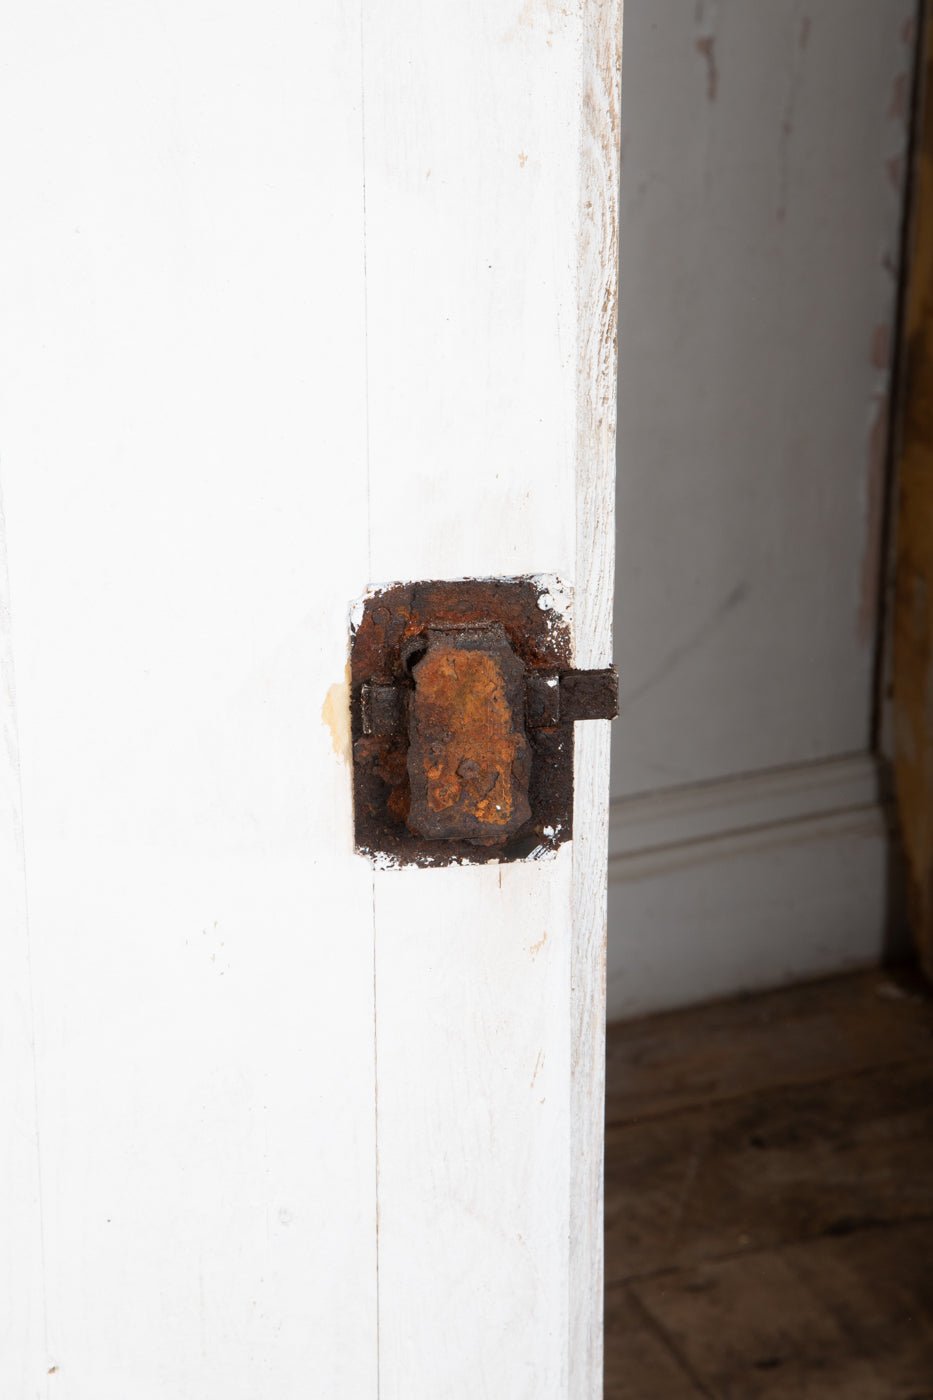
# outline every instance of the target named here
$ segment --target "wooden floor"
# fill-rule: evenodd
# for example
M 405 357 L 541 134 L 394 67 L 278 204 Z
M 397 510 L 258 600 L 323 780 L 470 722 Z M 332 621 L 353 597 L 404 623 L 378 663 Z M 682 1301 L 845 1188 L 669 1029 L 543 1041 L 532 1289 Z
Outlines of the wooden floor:
M 871 973 L 610 1027 L 608 1051 L 606 1226 L 606 1400 L 933 1400 L 933 999 L 911 976 Z

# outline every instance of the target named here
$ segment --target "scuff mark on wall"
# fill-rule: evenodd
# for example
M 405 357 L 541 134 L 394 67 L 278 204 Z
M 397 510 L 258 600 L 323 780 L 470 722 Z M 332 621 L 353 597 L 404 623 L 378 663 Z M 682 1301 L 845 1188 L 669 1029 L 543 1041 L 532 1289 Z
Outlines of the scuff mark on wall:
M 874 368 L 881 370 L 887 370 L 890 362 L 891 340 L 891 326 L 886 323 L 881 323 L 875 326 L 872 338 L 871 353 L 871 363 Z
M 803 57 L 810 39 L 812 24 L 810 16 L 801 16 L 798 22 L 790 73 L 781 122 L 779 141 L 779 187 L 776 217 L 778 223 L 783 223 L 786 217 L 789 168 L 790 141 L 794 131 L 795 113 L 803 72 Z
M 875 405 L 869 434 L 865 542 L 861 565 L 858 628 L 859 641 L 864 646 L 873 644 L 875 635 L 881 564 L 882 531 L 889 420 L 889 394 L 886 388 Z M 878 368 L 886 368 L 887 360 L 880 366 L 875 359 L 879 329 L 889 333 L 888 327 L 876 328 L 871 361 Z
M 744 602 L 750 592 L 746 580 L 741 580 L 729 593 L 716 608 L 708 619 L 687 638 L 670 650 L 651 675 L 635 688 L 626 692 L 626 704 L 630 707 L 670 673 L 688 656 L 707 641 L 732 612 Z
M 707 71 L 707 97 L 710 102 L 715 102 L 718 91 L 718 72 L 715 48 L 715 40 L 713 35 L 705 35 L 695 40 L 695 49 L 706 59 Z
M 906 124 L 908 115 L 912 82 L 912 73 L 907 69 L 896 77 L 893 88 L 889 116 Z

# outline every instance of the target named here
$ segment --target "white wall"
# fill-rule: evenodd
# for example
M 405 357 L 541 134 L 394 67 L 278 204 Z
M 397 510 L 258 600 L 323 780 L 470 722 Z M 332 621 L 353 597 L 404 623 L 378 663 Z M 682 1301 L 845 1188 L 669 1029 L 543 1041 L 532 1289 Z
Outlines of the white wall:
M 806 825 L 836 789 L 835 759 L 868 752 L 889 360 L 895 297 L 916 4 L 909 0 L 627 0 L 624 44 L 616 649 L 625 705 L 613 739 L 614 877 L 610 908 L 610 1014 L 620 1015 L 816 972 L 878 955 L 883 935 L 885 866 L 882 825 L 876 822 L 878 848 L 867 865 L 862 845 L 814 849 Z M 705 840 L 737 830 L 727 783 L 738 775 L 765 775 L 753 792 L 758 830 L 799 820 L 805 876 L 798 870 L 793 898 L 782 862 L 758 856 L 753 878 L 744 855 L 726 850 L 697 886 L 695 852 L 674 819 L 653 815 L 650 840 L 669 850 L 667 871 L 647 887 L 625 860 L 650 837 L 632 836 L 644 794 L 668 794 L 673 809 L 701 783 Z M 838 931 L 818 954 L 811 913 L 817 890 Z M 789 767 L 798 803 L 791 812 L 771 781 Z M 703 918 L 719 933 L 693 938 L 689 929 L 702 887 Z M 778 899 L 787 917 L 768 923 L 755 912 Z M 751 896 L 736 909 L 735 890 L 744 880 Z

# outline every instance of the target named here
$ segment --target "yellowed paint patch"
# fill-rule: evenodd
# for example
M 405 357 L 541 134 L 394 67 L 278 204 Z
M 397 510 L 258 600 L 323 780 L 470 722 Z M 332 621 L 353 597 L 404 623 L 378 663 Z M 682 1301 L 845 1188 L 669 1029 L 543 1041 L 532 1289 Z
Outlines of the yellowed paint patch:
M 334 753 L 349 764 L 351 755 L 350 714 L 350 668 L 348 662 L 344 679 L 329 687 L 322 708 L 321 715 L 323 723 L 329 730 Z

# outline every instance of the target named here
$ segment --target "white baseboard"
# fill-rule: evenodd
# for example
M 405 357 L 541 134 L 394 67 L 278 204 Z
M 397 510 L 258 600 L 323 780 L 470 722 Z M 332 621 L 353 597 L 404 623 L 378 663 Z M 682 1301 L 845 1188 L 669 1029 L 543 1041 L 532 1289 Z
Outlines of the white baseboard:
M 610 813 L 608 1014 L 613 1019 L 773 986 L 876 962 L 884 951 L 888 908 L 889 859 L 887 826 L 875 761 L 870 754 L 859 754 L 614 801 Z

